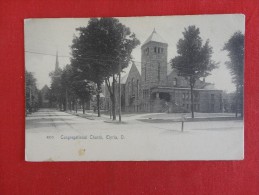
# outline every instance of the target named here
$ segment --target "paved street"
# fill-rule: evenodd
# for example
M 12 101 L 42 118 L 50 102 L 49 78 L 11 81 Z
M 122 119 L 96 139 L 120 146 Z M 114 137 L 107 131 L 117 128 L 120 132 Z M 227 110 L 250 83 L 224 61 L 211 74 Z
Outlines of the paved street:
M 123 117 L 124 124 L 104 122 L 109 120 L 109 116 L 104 116 L 96 121 L 96 117 L 83 118 L 63 112 L 47 109 L 45 109 L 26 117 L 26 159 L 32 161 L 66 161 L 75 160 L 79 161 L 90 160 L 167 160 L 192 159 L 190 160 L 206 159 L 210 160 L 217 159 L 238 159 L 242 158 L 243 148 L 243 121 L 238 120 L 220 121 L 185 122 L 184 127 L 184 132 L 181 132 L 181 122 L 155 123 L 150 123 L 142 122 L 136 119 L 143 118 L 150 118 L 153 114 L 128 115 Z

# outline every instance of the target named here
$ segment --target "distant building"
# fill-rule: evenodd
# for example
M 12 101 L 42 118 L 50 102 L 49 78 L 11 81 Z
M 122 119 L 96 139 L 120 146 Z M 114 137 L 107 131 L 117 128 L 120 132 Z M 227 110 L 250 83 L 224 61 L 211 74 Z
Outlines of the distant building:
M 190 112 L 191 108 L 191 95 L 190 88 L 186 79 L 177 75 L 177 70 L 171 68 L 168 64 L 167 56 L 168 48 L 168 44 L 162 39 L 155 29 L 141 47 L 141 67 L 132 64 L 130 69 L 121 80 L 121 97 L 122 111 L 127 112 Z M 194 88 L 193 99 L 194 99 L 193 106 L 195 112 L 222 112 L 222 90 L 215 89 L 213 84 L 205 82 L 205 78 L 203 81 L 197 80 Z M 106 99 L 106 105 L 110 106 L 109 94 L 107 90 L 104 91 Z

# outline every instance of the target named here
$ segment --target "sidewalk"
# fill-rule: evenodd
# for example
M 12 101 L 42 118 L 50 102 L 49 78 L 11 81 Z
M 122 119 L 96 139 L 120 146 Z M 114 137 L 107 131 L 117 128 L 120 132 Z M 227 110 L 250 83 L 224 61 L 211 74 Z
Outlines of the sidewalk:
M 240 117 L 236 118 L 234 113 L 194 113 L 194 118 L 191 118 L 191 113 L 134 113 L 130 114 L 126 113 L 128 114 L 122 114 L 122 122 L 123 124 L 128 122 L 129 121 L 137 121 L 153 123 L 161 123 L 176 122 L 180 122 L 183 120 L 187 122 L 204 121 L 215 121 L 236 120 L 244 120 Z M 99 120 L 107 123 L 111 123 L 120 124 L 118 121 L 118 117 L 117 115 L 117 120 L 113 121 L 110 117 L 111 116 L 103 113 L 102 112 L 101 117 L 97 117 L 97 113 L 92 112 L 88 110 L 84 114 L 79 112 L 76 113 L 75 111 L 69 112 L 71 111 L 66 111 L 66 113 L 70 114 L 91 120 Z
M 212 121 L 216 121 L 235 120 L 243 120 L 243 118 L 238 117 L 236 118 L 234 113 L 194 113 L 194 118 L 191 118 L 191 113 L 153 113 L 153 116 L 152 114 L 147 117 L 149 118 L 141 118 L 137 120 L 144 122 L 157 123 L 176 122 L 187 121 L 185 122 Z
M 103 114 L 102 113 L 100 118 L 99 116 L 98 118 L 97 113 L 85 112 L 85 114 L 78 112 L 76 113 L 75 111 L 69 112 L 71 111 L 65 111 L 66 113 L 81 117 L 81 118 L 85 118 L 91 120 L 105 120 L 109 119 L 109 116 Z

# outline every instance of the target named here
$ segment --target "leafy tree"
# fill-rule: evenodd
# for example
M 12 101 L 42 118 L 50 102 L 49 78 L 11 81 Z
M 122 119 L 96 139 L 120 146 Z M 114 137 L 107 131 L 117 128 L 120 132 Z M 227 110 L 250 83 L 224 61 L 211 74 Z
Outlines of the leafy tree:
M 49 74 L 49 75 L 51 78 L 51 84 L 50 88 L 51 98 L 51 102 L 57 105 L 55 106 L 61 110 L 62 108 L 62 103 L 64 99 L 64 95 L 62 90 L 61 79 L 62 69 L 58 68 L 57 69 Z
M 77 71 L 74 68 L 71 77 L 71 89 L 73 93 L 77 97 L 81 100 L 83 109 L 83 114 L 85 114 L 85 104 L 86 102 L 91 100 L 92 95 L 94 94 L 95 88 L 95 84 L 91 81 L 87 80 L 82 73 Z
M 97 98 L 98 116 L 100 116 L 99 95 L 101 89 L 101 85 L 104 80 L 110 93 L 110 97 L 112 102 L 113 119 L 116 120 L 115 107 L 115 86 L 116 80 L 115 75 L 122 71 L 128 64 L 131 59 L 131 53 L 134 48 L 140 43 L 136 38 L 134 33 L 131 33 L 130 29 L 119 22 L 119 20 L 114 18 L 101 18 L 99 19 L 95 18 L 90 20 L 87 27 L 82 27 L 77 29 L 79 32 L 79 36 L 74 37 L 73 43 L 71 47 L 72 51 L 72 58 L 71 62 L 73 66 L 83 73 L 85 79 L 95 82 L 97 86 Z M 112 83 L 110 83 L 110 77 L 112 77 Z
M 227 51 L 228 52 L 228 56 L 230 60 L 226 62 L 227 68 L 229 69 L 232 76 L 232 81 L 236 86 L 236 117 L 239 109 L 240 111 L 241 117 L 243 117 L 243 91 L 244 85 L 243 81 L 244 77 L 244 49 L 244 35 L 240 32 L 235 32 L 224 46 L 223 49 Z
M 41 90 L 38 90 L 38 107 L 41 108 L 43 103 L 43 99 Z
M 40 101 L 39 96 L 39 90 L 37 88 L 36 84 L 36 80 L 32 72 L 28 72 L 26 69 L 25 74 L 25 81 L 26 99 L 26 112 L 28 112 L 30 113 L 38 110 Z
M 178 55 L 170 61 L 172 68 L 177 69 L 179 76 L 183 76 L 189 83 L 191 91 L 191 106 L 192 118 L 194 118 L 193 101 L 193 90 L 196 81 L 200 78 L 210 75 L 210 72 L 217 67 L 217 63 L 214 62 L 211 58 L 213 53 L 212 48 L 209 44 L 209 40 L 207 40 L 203 46 L 202 42 L 202 38 L 200 37 L 200 33 L 199 29 L 195 26 L 188 26 L 183 33 L 183 38 L 178 41 L 177 46 L 177 51 Z
M 71 100 L 75 101 L 74 100 L 74 96 L 75 98 L 73 87 L 71 82 L 73 78 L 72 79 L 73 71 L 71 65 L 66 65 L 62 71 L 61 76 L 61 81 L 60 79 L 61 85 L 62 94 L 65 96 L 63 97 L 65 97 L 63 102 L 64 106 L 64 110 L 67 110 L 69 106 L 71 111 Z

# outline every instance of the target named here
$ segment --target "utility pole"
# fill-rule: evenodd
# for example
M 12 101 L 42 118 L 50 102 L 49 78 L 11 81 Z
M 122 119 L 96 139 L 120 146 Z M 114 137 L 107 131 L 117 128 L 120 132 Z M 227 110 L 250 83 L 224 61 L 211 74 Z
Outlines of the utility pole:
M 119 63 L 119 90 L 118 88 L 119 92 L 119 122 L 121 122 L 121 63 Z
M 65 110 L 68 111 L 68 93 L 66 88 L 66 103 Z

